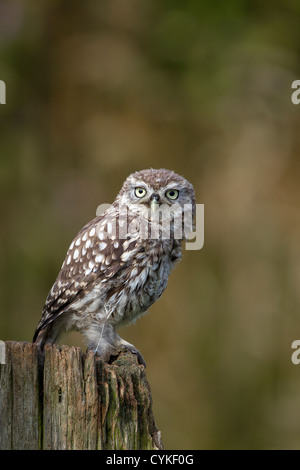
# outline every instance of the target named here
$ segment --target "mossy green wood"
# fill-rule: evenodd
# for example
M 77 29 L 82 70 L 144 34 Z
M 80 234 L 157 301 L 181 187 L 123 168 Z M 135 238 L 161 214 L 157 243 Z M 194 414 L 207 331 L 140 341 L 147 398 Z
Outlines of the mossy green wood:
M 138 364 L 135 356 L 130 353 L 122 354 L 111 364 L 105 364 L 91 352 L 83 354 L 79 348 L 47 344 L 43 353 L 35 344 L 28 343 L 6 342 L 6 365 L 0 365 L 0 449 L 140 449 L 163 449 L 160 434 L 156 427 L 152 411 L 152 398 L 144 367 Z

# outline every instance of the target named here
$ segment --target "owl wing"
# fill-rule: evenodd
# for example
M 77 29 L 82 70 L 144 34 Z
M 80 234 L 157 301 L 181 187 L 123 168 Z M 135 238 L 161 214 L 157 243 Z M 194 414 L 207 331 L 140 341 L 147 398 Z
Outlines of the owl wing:
M 108 234 L 112 223 L 116 223 L 116 217 L 103 214 L 97 217 L 84 226 L 71 243 L 60 271 L 47 297 L 41 318 L 34 336 L 33 341 L 37 338 L 39 332 L 46 326 L 68 309 L 72 307 L 72 304 L 79 300 L 89 293 L 96 283 L 105 282 L 117 274 L 123 267 L 127 265 L 129 259 L 136 249 L 138 234 L 127 234 L 125 238 L 121 240 L 114 235 Z

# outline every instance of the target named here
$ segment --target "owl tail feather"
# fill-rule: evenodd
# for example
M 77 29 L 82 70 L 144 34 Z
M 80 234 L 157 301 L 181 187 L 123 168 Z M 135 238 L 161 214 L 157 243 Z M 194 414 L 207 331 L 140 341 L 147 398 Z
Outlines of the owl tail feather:
M 41 349 L 43 349 L 45 344 L 49 343 L 52 344 L 56 341 L 58 337 L 58 333 L 57 329 L 53 323 L 49 323 L 49 324 L 45 326 L 42 328 L 37 328 L 37 330 L 36 330 L 33 338 L 33 342 L 39 345 Z

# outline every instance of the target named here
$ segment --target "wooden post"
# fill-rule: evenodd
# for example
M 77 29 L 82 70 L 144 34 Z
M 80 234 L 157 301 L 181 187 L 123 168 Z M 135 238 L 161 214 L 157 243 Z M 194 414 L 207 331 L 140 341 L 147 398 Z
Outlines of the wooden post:
M 146 378 L 144 366 L 139 365 L 136 357 L 129 352 L 123 353 L 111 364 L 104 363 L 91 352 L 83 354 L 80 348 L 54 345 L 46 345 L 43 353 L 36 344 L 7 341 L 5 345 L 5 364 L 0 364 L 0 449 L 79 449 L 126 450 L 149 449 L 163 449 L 160 433 L 156 428 L 152 411 L 152 401 L 150 388 Z

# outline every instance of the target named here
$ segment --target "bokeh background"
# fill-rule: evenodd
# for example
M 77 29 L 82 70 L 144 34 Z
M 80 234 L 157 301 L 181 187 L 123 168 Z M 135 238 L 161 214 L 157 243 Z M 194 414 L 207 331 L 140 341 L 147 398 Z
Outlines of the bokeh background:
M 44 301 L 59 270 L 70 242 L 79 229 L 94 216 L 99 203 L 111 203 L 129 172 L 145 168 L 168 168 L 182 174 L 195 185 L 198 203 L 205 203 L 205 245 L 201 251 L 185 251 L 183 261 L 171 275 L 167 292 L 151 309 L 151 313 L 120 333 L 139 348 L 147 362 L 147 375 L 152 389 L 155 419 L 167 449 L 300 448 L 300 367 L 291 362 L 291 343 L 300 337 L 300 221 L 299 217 L 300 175 L 300 108 L 291 103 L 292 81 L 300 78 L 300 3 L 296 0 L 229 0 L 225 2 L 190 0 L 183 2 L 176 0 L 45 1 L 0 0 L 0 79 L 6 82 L 8 104 L 0 106 L 1 278 L 0 339 L 30 341 L 41 314 Z M 67 336 L 64 342 L 85 347 L 80 336 Z

